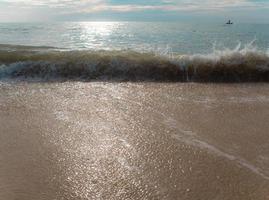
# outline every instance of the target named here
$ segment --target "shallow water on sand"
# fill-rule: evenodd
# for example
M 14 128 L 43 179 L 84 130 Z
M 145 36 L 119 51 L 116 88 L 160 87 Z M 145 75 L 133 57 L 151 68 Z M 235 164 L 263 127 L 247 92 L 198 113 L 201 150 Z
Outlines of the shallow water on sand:
M 269 123 L 269 91 L 268 84 L 220 84 L 168 83 L 131 83 L 79 82 L 51 83 L 1 82 L 0 88 L 0 199 L 10 200 L 15 199 L 25 200 L 78 199 L 184 199 L 188 200 L 199 199 L 251 199 L 260 200 L 269 199 Z

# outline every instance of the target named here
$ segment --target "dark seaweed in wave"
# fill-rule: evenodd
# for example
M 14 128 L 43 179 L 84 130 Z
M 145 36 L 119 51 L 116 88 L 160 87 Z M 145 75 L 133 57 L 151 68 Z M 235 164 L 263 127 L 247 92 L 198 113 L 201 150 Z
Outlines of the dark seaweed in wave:
M 260 81 L 269 82 L 269 58 L 268 54 L 257 50 L 244 48 L 244 49 L 217 51 L 208 55 L 189 55 L 167 56 L 162 56 L 151 53 L 141 53 L 130 51 L 59 51 L 55 50 L 43 51 L 31 51 L 22 49 L 13 51 L 4 50 L 0 50 L 0 79 L 19 78 L 25 80 L 35 79 L 36 80 L 55 81 L 82 80 L 86 81 L 97 80 L 124 81 L 160 81 L 183 82 L 187 81 L 202 82 L 256 82 Z

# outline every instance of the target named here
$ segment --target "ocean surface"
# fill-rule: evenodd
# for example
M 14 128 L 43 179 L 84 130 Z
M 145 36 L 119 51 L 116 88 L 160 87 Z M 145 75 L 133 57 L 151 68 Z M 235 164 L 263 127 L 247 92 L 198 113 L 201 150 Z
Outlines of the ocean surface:
M 95 80 L 105 79 L 114 80 L 129 80 L 134 81 L 139 80 L 178 81 L 220 82 L 259 81 L 269 81 L 269 60 L 268 56 L 269 32 L 269 26 L 265 24 L 236 24 L 232 25 L 218 24 L 196 24 L 143 22 L 71 22 L 69 23 L 34 24 L 0 24 L 0 78 L 13 77 L 17 78 L 26 77 L 46 79 L 72 79 Z
M 241 42 L 242 48 L 246 45 L 255 40 L 255 45 L 261 50 L 266 51 L 269 46 L 269 24 L 243 24 L 225 25 L 225 23 L 203 24 L 194 23 L 168 22 L 67 22 L 65 23 L 56 23 L 42 24 L 34 23 L 18 24 L 14 23 L 0 24 L 0 44 L 26 45 L 29 46 L 47 46 L 77 50 L 135 50 L 140 52 L 149 51 L 164 53 L 170 51 L 182 54 L 212 53 L 214 48 L 221 50 L 226 48 L 233 49 Z
M 269 24 L 211 24 L 147 22 L 73 22 L 69 23 L 18 24 L 14 23 L 0 23 L 0 200 L 142 200 L 176 200 L 269 200 L 269 71 Z

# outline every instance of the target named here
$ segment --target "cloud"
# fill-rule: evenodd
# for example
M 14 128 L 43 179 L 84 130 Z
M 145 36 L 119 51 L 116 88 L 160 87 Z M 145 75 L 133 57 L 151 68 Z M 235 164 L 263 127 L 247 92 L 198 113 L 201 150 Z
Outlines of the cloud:
M 229 8 L 255 8 L 269 6 L 269 3 L 263 2 L 252 1 L 242 0 L 189 0 L 162 0 L 160 1 L 148 1 L 148 5 L 147 3 L 139 4 L 129 3 L 129 1 L 125 1 L 128 3 L 114 4 L 110 4 L 106 2 L 102 2 L 102 4 L 89 7 L 83 8 L 82 12 L 100 12 L 104 11 L 123 12 L 127 12 L 150 11 L 154 10 L 159 11 L 186 11 L 217 10 L 221 10 Z
M 82 7 L 89 6 L 97 6 L 104 3 L 106 1 L 104 0 L 5 0 L 4 2 L 10 6 L 8 7 L 26 8 L 30 8 L 34 9 L 39 8 L 62 8 L 69 9 Z
M 269 8 L 269 0 L 0 0 L 0 17 L 6 16 L 7 19 L 10 16 L 20 18 L 20 16 L 26 16 L 29 18 L 44 16 L 47 18 L 53 18 L 56 16 L 77 14 L 77 15 L 81 13 L 83 15 L 87 14 L 108 13 L 130 13 L 141 12 L 145 13 L 150 12 L 157 12 L 178 13 L 181 11 L 190 11 L 194 12 L 198 11 L 215 11 L 228 10 L 231 8 L 239 10 L 246 9 L 256 9 L 260 8 L 265 9 Z
M 14 6 L 24 8 L 48 7 L 51 8 L 75 9 L 77 12 L 80 8 L 83 11 L 87 10 L 90 12 L 113 11 L 118 12 L 126 12 L 148 10 L 163 10 L 167 11 L 186 10 L 193 10 L 218 9 L 232 7 L 253 7 L 266 4 L 266 1 L 258 0 L 246 1 L 248 0 L 151 0 L 147 1 L 135 0 L 132 1 L 128 0 L 125 1 L 121 0 L 62 0 L 6 0 L 3 2 L 9 3 L 10 6 Z

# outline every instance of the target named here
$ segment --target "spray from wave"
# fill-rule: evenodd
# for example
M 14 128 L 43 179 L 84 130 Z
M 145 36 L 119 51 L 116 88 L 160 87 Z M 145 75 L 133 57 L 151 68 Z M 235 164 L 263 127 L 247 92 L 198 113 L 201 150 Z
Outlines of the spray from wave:
M 32 78 L 44 80 L 106 80 L 129 81 L 175 81 L 218 82 L 256 82 L 260 81 L 269 82 L 269 53 L 259 50 L 251 43 L 242 47 L 240 43 L 236 48 L 232 49 L 213 50 L 211 54 L 204 55 L 200 54 L 190 55 L 176 55 L 168 51 L 160 53 L 141 53 L 133 51 L 66 51 L 54 49 L 38 51 L 29 47 L 25 48 L 2 49 L 0 48 L 0 79 L 13 78 L 22 78 L 28 80 Z

